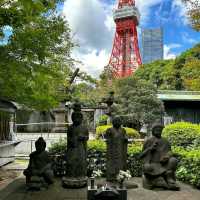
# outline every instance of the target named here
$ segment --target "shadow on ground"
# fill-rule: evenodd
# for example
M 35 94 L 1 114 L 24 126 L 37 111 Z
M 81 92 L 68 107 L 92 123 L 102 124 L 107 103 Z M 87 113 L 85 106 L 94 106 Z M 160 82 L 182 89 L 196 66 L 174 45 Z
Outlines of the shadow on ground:
M 48 188 L 50 189 L 36 192 L 26 191 L 25 181 L 24 177 L 19 177 L 12 182 L 7 185 L 4 189 L 0 190 L 0 200 L 87 200 L 87 192 L 86 188 L 80 189 L 74 190 L 76 189 L 66 189 L 62 188 L 61 183 L 61 179 L 56 179 L 55 183 Z M 172 191 L 151 191 L 143 189 L 141 185 L 141 178 L 134 178 L 130 181 L 137 183 L 139 187 L 136 189 L 132 189 L 128 190 L 128 200 L 200 200 L 200 190 L 195 189 L 188 185 L 181 184 L 181 191 L 174 192 Z

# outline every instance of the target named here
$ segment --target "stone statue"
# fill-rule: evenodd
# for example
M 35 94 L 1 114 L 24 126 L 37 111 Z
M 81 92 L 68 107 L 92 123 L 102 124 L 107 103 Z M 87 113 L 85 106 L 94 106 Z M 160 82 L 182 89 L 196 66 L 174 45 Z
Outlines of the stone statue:
M 81 107 L 79 103 L 74 104 L 74 111 L 72 114 L 72 120 L 73 124 L 68 128 L 67 135 L 67 142 L 66 163 L 66 174 L 64 178 L 63 179 L 63 186 L 65 187 L 69 187 L 76 188 L 85 186 L 87 182 L 87 176 L 86 178 L 87 172 L 87 141 L 89 138 L 89 134 L 88 129 L 84 126 L 82 124 L 83 116 L 81 112 Z
M 40 186 L 42 186 L 42 179 L 39 178 L 42 178 L 48 184 L 52 184 L 53 182 L 53 171 L 51 165 L 52 164 L 48 153 L 46 150 L 45 152 L 46 144 L 45 140 L 41 137 L 35 142 L 35 145 L 36 151 L 35 151 L 30 154 L 30 158 L 28 166 L 28 168 L 24 170 L 24 174 L 26 177 L 26 182 L 28 186 L 33 187 L 40 189 Z
M 165 128 L 161 125 L 155 125 L 152 130 L 152 137 L 148 138 L 145 142 L 143 146 L 143 150 L 140 156 L 143 160 L 144 161 L 143 172 L 143 187 L 147 189 L 152 189 L 158 187 L 166 189 L 176 190 L 180 190 L 177 184 L 176 183 L 175 173 L 177 166 L 178 162 L 176 158 L 172 156 L 171 150 L 171 146 L 169 142 L 161 136 L 163 128 Z
M 107 130 L 105 136 L 106 141 L 107 145 L 107 161 L 106 166 L 107 170 L 106 175 L 107 181 L 114 182 L 116 182 L 117 178 L 117 176 L 120 170 L 124 170 L 124 172 L 127 168 L 127 151 L 128 137 L 126 136 L 126 132 L 124 128 L 121 127 L 122 123 L 120 117 L 114 117 L 113 120 L 113 127 L 108 129 Z
M 115 101 L 114 95 L 114 91 L 110 91 L 108 97 L 105 97 L 102 99 L 102 103 L 105 103 L 107 106 L 106 115 L 108 115 L 110 119 L 109 119 L 111 123 L 113 116 L 114 107 L 113 105 Z

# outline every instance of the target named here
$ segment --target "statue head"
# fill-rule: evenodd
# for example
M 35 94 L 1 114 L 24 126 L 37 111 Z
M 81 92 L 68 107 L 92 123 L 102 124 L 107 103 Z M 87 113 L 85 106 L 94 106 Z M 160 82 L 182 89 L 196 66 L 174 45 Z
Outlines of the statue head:
M 72 116 L 73 125 L 77 126 L 81 124 L 83 119 L 83 116 L 81 112 L 74 112 L 73 111 Z
M 74 112 L 81 112 L 81 103 L 78 101 L 77 101 L 73 104 L 73 108 Z
M 118 128 L 120 128 L 122 124 L 122 121 L 120 116 L 115 116 L 117 117 L 114 117 L 112 121 L 113 127 Z
M 37 152 L 41 152 L 45 151 L 46 145 L 46 143 L 44 139 L 42 138 L 44 137 L 39 137 L 37 141 L 36 139 L 35 146 Z
M 162 124 L 155 124 L 152 129 L 152 135 L 158 138 L 161 138 L 162 132 L 162 131 L 164 127 Z

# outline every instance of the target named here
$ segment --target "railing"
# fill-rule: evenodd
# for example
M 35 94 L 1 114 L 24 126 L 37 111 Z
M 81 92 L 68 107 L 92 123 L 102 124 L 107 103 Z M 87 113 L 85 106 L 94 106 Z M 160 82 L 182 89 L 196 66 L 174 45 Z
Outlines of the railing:
M 48 122 L 41 122 L 37 123 L 29 123 L 19 124 L 15 124 L 14 128 L 14 132 L 16 133 L 18 132 L 18 128 L 32 126 L 38 126 L 36 127 L 40 130 L 35 132 L 39 132 L 41 133 L 45 131 L 49 133 L 53 131 L 51 130 L 56 127 L 60 127 L 69 125 L 72 123 L 64 123 Z
M 57 128 L 69 125 L 72 123 L 65 123 L 45 122 L 41 122 L 39 123 L 27 123 L 15 124 L 14 127 L 14 140 L 20 141 L 20 144 L 15 147 L 16 152 L 17 154 L 28 155 L 35 150 L 35 142 L 39 137 L 43 137 L 45 140 L 47 144 L 47 148 L 51 146 L 52 143 L 59 141 L 60 138 L 66 138 L 66 132 L 61 133 L 55 132 L 52 130 L 57 127 Z M 34 127 L 32 128 L 38 131 L 35 131 L 25 130 L 25 129 L 30 126 L 32 126 Z M 33 126 L 37 126 L 37 128 L 36 128 Z M 20 127 L 24 127 L 24 129 L 23 129 Z M 24 131 L 20 131 L 20 128 L 22 130 Z

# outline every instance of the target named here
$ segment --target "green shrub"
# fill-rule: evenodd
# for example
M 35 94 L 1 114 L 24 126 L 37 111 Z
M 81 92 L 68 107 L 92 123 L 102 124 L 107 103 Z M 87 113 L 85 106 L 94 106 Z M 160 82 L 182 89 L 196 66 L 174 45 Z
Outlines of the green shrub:
M 178 147 L 174 148 L 174 152 L 178 155 L 180 160 L 178 169 L 177 170 L 177 178 L 181 181 L 191 184 L 199 188 L 200 188 L 200 149 L 190 150 L 186 150 L 182 148 L 176 148 Z
M 104 152 L 106 151 L 106 143 L 102 140 L 89 140 L 88 143 L 88 149 L 92 150 L 96 150 Z
M 138 121 L 135 115 L 129 114 L 127 115 L 120 115 L 120 118 L 121 116 L 123 126 L 126 127 L 132 128 L 138 131 L 140 131 L 141 127 L 142 129 L 142 123 L 141 125 L 140 121 Z
M 97 125 L 97 126 L 106 125 L 107 125 L 108 116 L 106 115 L 101 115 L 98 120 Z
M 98 126 L 96 129 L 96 134 L 97 138 L 98 138 L 104 135 L 105 134 L 107 129 L 112 127 L 112 125 L 105 125 L 103 126 Z M 139 138 L 140 136 L 138 132 L 138 131 L 135 130 L 135 129 L 124 127 L 126 131 L 126 135 L 127 134 L 129 138 Z
M 200 126 L 196 124 L 194 124 L 187 122 L 176 122 L 178 123 L 171 124 L 166 126 L 163 131 L 163 136 L 167 138 L 173 146 L 182 146 L 186 147 L 194 143 L 194 141 L 200 137 Z
M 199 188 L 200 186 L 200 149 L 191 150 L 187 150 L 182 147 L 174 146 L 172 150 L 179 161 L 177 172 L 177 179 L 184 182 L 191 184 Z M 103 176 L 105 176 L 106 168 L 106 143 L 101 140 L 93 140 L 88 142 L 88 155 L 87 159 L 88 163 L 88 167 L 87 172 L 90 177 L 93 171 L 94 170 L 100 170 L 103 172 Z M 127 165 L 133 177 L 140 177 L 142 174 L 142 160 L 138 158 L 142 150 L 142 143 L 138 142 L 134 143 L 128 145 L 128 154 Z M 57 154 L 65 152 L 66 148 L 66 140 L 61 140 L 57 143 L 53 144 L 49 150 L 52 154 Z
M 88 142 L 88 155 L 87 159 L 88 163 L 87 174 L 90 177 L 93 171 L 94 170 L 100 170 L 103 172 L 103 176 L 105 176 L 106 168 L 106 144 L 104 141 L 100 140 L 93 140 Z M 128 168 L 130 171 L 132 176 L 135 177 L 141 176 L 142 172 L 142 162 L 138 157 L 141 151 L 142 147 L 141 143 L 134 143 L 129 145 L 128 146 L 128 157 L 127 164 Z M 55 154 L 57 154 L 65 152 L 66 148 L 66 144 L 65 140 L 61 140 L 58 142 L 53 144 L 49 149 L 50 153 Z
M 66 137 L 65 139 L 60 138 L 58 142 L 52 143 L 48 150 L 50 150 L 48 151 L 52 154 L 61 154 L 65 153 L 65 152 L 67 148 L 67 141 Z

